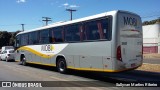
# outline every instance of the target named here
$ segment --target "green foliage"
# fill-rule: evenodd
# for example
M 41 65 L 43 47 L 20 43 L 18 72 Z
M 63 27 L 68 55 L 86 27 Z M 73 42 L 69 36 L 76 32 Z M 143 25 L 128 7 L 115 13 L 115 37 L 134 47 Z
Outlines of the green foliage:
M 150 25 L 158 23 L 160 23 L 160 18 L 158 19 L 157 19 L 149 21 L 145 21 L 144 20 L 143 25 Z
M 13 32 L 1 31 L 0 32 L 0 48 L 3 46 L 14 46 L 14 42 L 16 34 L 20 32 L 20 31 Z

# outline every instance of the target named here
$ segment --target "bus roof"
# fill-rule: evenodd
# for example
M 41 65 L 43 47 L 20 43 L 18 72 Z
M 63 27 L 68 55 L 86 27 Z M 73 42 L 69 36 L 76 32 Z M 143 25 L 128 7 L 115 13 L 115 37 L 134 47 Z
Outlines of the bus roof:
M 47 29 L 54 27 L 60 26 L 67 25 L 79 22 L 86 21 L 92 19 L 94 19 L 102 17 L 109 15 L 114 15 L 119 12 L 123 12 L 132 14 L 137 15 L 137 14 L 131 12 L 120 10 L 115 10 L 113 11 L 106 12 L 99 14 L 90 16 L 78 19 L 77 19 L 70 21 L 62 21 L 53 23 L 46 26 L 44 26 L 30 30 L 24 31 L 17 34 L 17 35 L 26 33 L 40 30 Z

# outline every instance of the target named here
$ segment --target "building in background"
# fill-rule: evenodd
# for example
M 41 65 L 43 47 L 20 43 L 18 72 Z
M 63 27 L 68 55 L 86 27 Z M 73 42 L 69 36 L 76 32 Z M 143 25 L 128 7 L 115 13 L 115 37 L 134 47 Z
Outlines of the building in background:
M 156 24 L 148 25 L 144 25 L 143 28 L 143 53 L 160 53 L 160 23 L 154 23 Z

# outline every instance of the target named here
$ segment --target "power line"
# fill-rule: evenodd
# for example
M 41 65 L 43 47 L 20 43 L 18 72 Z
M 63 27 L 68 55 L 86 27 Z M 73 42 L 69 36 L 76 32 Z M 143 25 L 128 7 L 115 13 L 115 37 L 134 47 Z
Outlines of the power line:
M 72 12 L 74 12 L 78 10 L 70 9 L 66 9 L 66 11 L 69 11 L 71 16 L 70 19 L 71 21 L 72 19 Z
M 52 21 L 51 18 L 47 17 L 41 17 L 45 19 L 41 21 L 47 22 L 46 23 L 46 27 L 47 26 L 49 21 Z
M 22 31 L 24 31 L 24 25 L 26 24 L 19 24 L 22 25 Z

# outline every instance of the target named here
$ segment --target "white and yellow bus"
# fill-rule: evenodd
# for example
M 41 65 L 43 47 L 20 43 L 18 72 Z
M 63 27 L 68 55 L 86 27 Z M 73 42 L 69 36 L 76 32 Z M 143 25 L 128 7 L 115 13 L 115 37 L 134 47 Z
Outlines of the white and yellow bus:
M 16 39 L 16 43 L 15 45 L 17 49 L 15 53 L 16 53 L 15 59 L 19 61 L 21 64 L 26 65 L 26 63 L 40 64 L 43 65 L 53 66 L 57 67 L 58 71 L 61 73 L 65 73 L 68 69 L 83 70 L 90 71 L 113 72 L 117 72 L 134 69 L 142 65 L 142 25 L 140 16 L 131 12 L 123 11 L 117 10 L 119 11 L 112 11 L 79 19 L 71 21 L 61 22 L 56 23 L 46 26 L 31 30 L 21 32 L 17 34 Z

